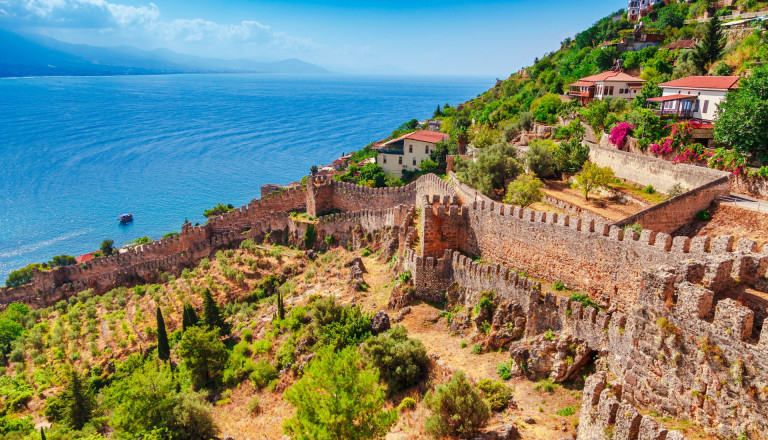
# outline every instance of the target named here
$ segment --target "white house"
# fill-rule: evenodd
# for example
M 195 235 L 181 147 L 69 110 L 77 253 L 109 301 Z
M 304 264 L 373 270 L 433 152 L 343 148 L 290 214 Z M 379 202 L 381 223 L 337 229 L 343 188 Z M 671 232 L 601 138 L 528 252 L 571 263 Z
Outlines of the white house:
M 684 118 L 698 119 L 709 122 L 714 121 L 717 108 L 724 98 L 727 92 L 737 87 L 739 76 L 691 76 L 659 84 L 663 91 L 662 97 L 648 98 L 648 102 L 655 102 L 660 104 L 659 115 L 671 114 Z
M 618 97 L 628 99 L 633 99 L 641 89 L 645 80 L 622 72 L 614 71 L 607 71 L 599 74 L 583 78 L 576 82 L 570 85 L 569 95 L 579 99 L 583 105 L 595 99 L 601 100 L 607 97 Z
M 637 22 L 640 18 L 644 16 L 651 10 L 654 5 L 658 3 L 661 3 L 665 0 L 628 0 L 627 19 L 630 21 Z
M 426 130 L 420 130 L 389 141 L 378 147 L 378 152 L 376 162 L 386 173 L 397 176 L 401 175 L 403 170 L 409 170 L 413 171 L 419 169 L 419 165 L 426 160 L 430 158 L 430 152 L 434 150 L 434 146 L 438 142 L 448 139 L 449 135 L 444 133 Z

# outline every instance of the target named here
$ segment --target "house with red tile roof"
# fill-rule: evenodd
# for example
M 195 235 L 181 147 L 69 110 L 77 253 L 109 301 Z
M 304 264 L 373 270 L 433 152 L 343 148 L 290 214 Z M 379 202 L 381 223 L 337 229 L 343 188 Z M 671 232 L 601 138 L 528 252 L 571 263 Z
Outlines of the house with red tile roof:
M 691 76 L 659 84 L 663 90 L 662 97 L 647 99 L 652 103 L 659 103 L 659 115 L 673 115 L 684 118 L 698 119 L 709 122 L 714 121 L 717 108 L 724 98 L 727 92 L 736 89 L 740 76 Z
M 88 261 L 93 260 L 95 257 L 95 252 L 91 252 L 91 253 L 84 254 L 77 257 L 76 258 L 75 260 L 77 264 L 81 264 Z
M 691 50 L 695 48 L 697 44 L 695 40 L 679 40 L 661 47 L 662 49 L 673 50 Z
M 401 175 L 403 170 L 417 171 L 421 163 L 430 158 L 430 154 L 434 149 L 436 143 L 449 139 L 449 134 L 426 130 L 420 130 L 415 132 L 409 133 L 386 142 L 379 147 L 376 162 L 386 173 L 397 176 Z
M 583 78 L 576 82 L 570 85 L 569 95 L 574 98 L 579 99 L 582 104 L 586 104 L 595 99 L 601 100 L 607 97 L 615 97 L 629 99 L 633 99 L 641 89 L 645 80 L 620 71 L 607 71 L 599 74 Z

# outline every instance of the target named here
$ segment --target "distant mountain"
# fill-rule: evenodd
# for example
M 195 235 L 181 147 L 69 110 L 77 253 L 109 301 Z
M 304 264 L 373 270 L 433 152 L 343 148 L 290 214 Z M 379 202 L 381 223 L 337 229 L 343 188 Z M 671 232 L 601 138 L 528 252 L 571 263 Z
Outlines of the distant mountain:
M 318 66 L 296 59 L 289 59 L 272 62 L 265 62 L 246 59 L 226 60 L 204 58 L 178 53 L 165 49 L 146 51 L 127 46 L 107 48 L 78 44 L 72 44 L 39 35 L 21 35 L 0 29 L 0 77 L 70 75 L 79 76 L 189 73 L 328 73 L 328 71 Z

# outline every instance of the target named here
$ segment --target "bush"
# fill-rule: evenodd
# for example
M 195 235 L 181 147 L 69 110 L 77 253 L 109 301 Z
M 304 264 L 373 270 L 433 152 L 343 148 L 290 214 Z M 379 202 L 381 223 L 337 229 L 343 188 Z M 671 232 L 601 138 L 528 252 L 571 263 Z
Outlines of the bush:
M 317 236 L 317 232 L 313 223 L 308 223 L 302 239 L 303 244 L 306 249 L 310 249 L 314 246 Z
M 256 363 L 254 371 L 250 374 L 250 378 L 252 381 L 254 386 L 260 389 L 267 387 L 271 382 L 279 377 L 277 369 L 271 364 L 265 360 L 261 360 Z
M 478 383 L 478 387 L 483 393 L 484 397 L 488 403 L 491 410 L 495 412 L 499 412 L 505 410 L 512 399 L 512 390 L 501 382 L 489 379 L 485 379 Z
M 248 403 L 248 408 L 249 412 L 253 415 L 256 415 L 260 412 L 261 408 L 260 401 L 258 397 L 254 396 Z
M 483 351 L 482 346 L 481 344 L 477 343 L 475 345 L 474 343 L 471 350 L 473 354 L 478 355 L 482 354 Z
M 600 308 L 598 306 L 586 293 L 573 293 L 570 298 L 571 301 L 578 302 L 582 303 L 584 307 L 593 306 L 596 310 Z
M 398 412 L 402 412 L 406 410 L 412 410 L 416 408 L 416 402 L 414 399 L 410 397 L 405 397 L 397 407 L 398 411 Z
M 464 438 L 468 438 L 473 435 L 488 422 L 490 415 L 490 410 L 488 405 L 481 397 L 463 372 L 459 370 L 447 384 L 437 386 L 434 392 L 428 392 L 424 399 L 425 404 L 432 412 L 425 422 L 425 427 L 428 432 L 436 437 L 449 436 L 458 436 Z
M 419 340 L 408 338 L 405 328 L 401 326 L 396 326 L 388 331 L 366 341 L 362 347 L 362 353 L 371 363 L 379 369 L 381 378 L 388 386 L 388 394 L 391 395 L 407 389 L 419 383 L 427 376 L 429 361 L 424 346 Z
M 668 198 L 673 198 L 683 194 L 685 191 L 681 184 L 679 183 L 675 183 L 670 189 L 667 194 Z
M 575 414 L 576 412 L 575 408 L 572 406 L 568 406 L 564 408 L 556 411 L 556 414 L 560 416 L 571 416 Z
M 566 288 L 565 284 L 561 281 L 557 280 L 553 285 L 553 289 L 557 291 L 562 291 L 566 289 Z
M 214 217 L 228 212 L 234 210 L 234 205 L 230 204 L 225 205 L 221 203 L 219 203 L 212 208 L 204 210 L 204 217 L 209 218 Z
M 600 167 L 597 165 L 590 162 L 586 162 L 583 167 L 582 171 L 575 176 L 576 186 L 581 189 L 587 201 L 589 192 L 601 188 L 608 188 L 608 185 L 614 180 L 614 172 L 608 167 Z
M 510 365 L 507 363 L 497 364 L 497 373 L 501 379 L 506 380 L 507 380 L 511 379 L 512 375 Z
M 535 100 L 531 103 L 530 110 L 535 120 L 541 123 L 551 125 L 557 123 L 557 114 L 562 102 L 558 96 L 550 93 L 549 93 Z
M 192 326 L 185 331 L 178 345 L 177 350 L 191 374 L 195 385 L 199 387 L 204 387 L 212 384 L 218 377 L 224 369 L 228 354 L 225 346 L 219 339 L 219 331 L 215 328 L 209 331 L 197 326 Z
M 338 349 L 351 345 L 356 345 L 368 338 L 370 331 L 371 321 L 370 316 L 362 312 L 358 307 L 337 305 L 335 298 L 331 296 L 315 300 L 311 305 L 311 331 L 317 347 L 332 346 Z
M 493 195 L 495 191 L 504 189 L 505 182 L 509 179 L 514 179 L 521 172 L 522 167 L 517 158 L 517 151 L 514 146 L 503 143 L 496 143 L 480 151 L 475 160 L 467 161 L 457 157 L 455 164 L 456 171 L 462 181 L 477 189 L 487 195 Z
M 701 210 L 697 212 L 696 216 L 697 220 L 702 221 L 708 221 L 711 219 L 711 215 L 709 211 L 705 210 Z
M 642 192 L 648 194 L 653 194 L 657 191 L 655 189 L 652 185 L 648 185 L 642 189 Z

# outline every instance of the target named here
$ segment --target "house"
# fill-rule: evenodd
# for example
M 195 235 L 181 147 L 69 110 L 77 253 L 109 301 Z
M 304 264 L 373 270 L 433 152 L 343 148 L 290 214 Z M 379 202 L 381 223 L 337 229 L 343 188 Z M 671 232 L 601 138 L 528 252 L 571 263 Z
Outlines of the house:
M 595 75 L 583 78 L 578 81 L 570 85 L 569 95 L 574 98 L 578 98 L 583 105 L 595 99 L 603 100 L 606 97 L 618 97 L 628 99 L 633 99 L 641 89 L 646 80 L 618 71 L 608 71 Z
M 722 101 L 728 91 L 735 89 L 740 78 L 739 76 L 690 76 L 659 84 L 663 91 L 662 96 L 648 99 L 650 103 L 659 103 L 658 115 L 673 115 L 681 118 L 694 119 L 699 119 L 703 121 L 714 121 L 717 108 Z
M 642 30 L 642 27 L 638 27 L 633 31 L 633 35 L 624 37 L 616 42 L 606 41 L 600 44 L 600 49 L 606 49 L 610 47 L 616 47 L 620 53 L 636 51 L 639 51 L 648 47 L 657 46 L 664 42 L 666 38 L 665 34 L 648 33 Z
M 662 49 L 666 49 L 671 51 L 678 50 L 691 50 L 695 48 L 697 44 L 695 40 L 679 40 L 661 47 Z
M 641 18 L 648 14 L 652 10 L 653 6 L 659 3 L 663 3 L 665 0 L 629 0 L 628 4 L 627 13 L 627 18 L 629 21 L 636 22 Z
M 78 256 L 75 260 L 77 264 L 81 264 L 94 259 L 95 257 L 95 252 L 92 252 Z
M 378 150 L 376 162 L 386 173 L 397 176 L 401 175 L 403 170 L 417 171 L 422 162 L 430 158 L 430 152 L 433 150 L 436 143 L 448 139 L 448 134 L 426 130 L 420 130 L 402 136 L 384 143 Z

